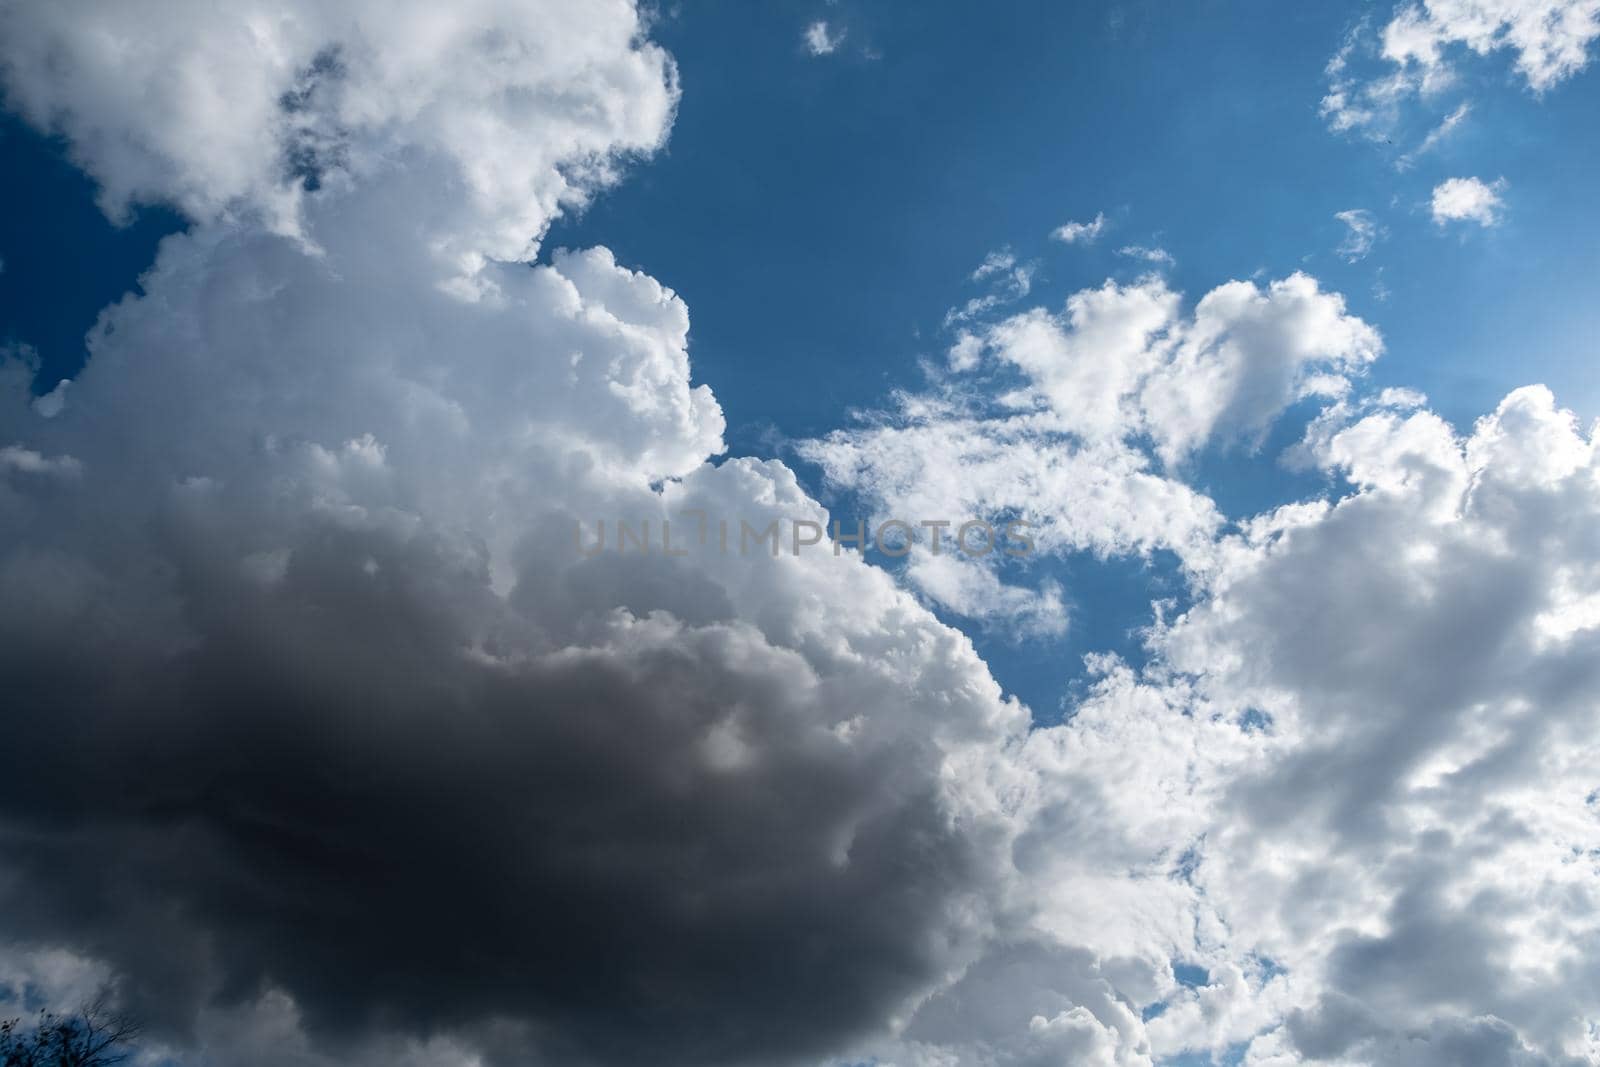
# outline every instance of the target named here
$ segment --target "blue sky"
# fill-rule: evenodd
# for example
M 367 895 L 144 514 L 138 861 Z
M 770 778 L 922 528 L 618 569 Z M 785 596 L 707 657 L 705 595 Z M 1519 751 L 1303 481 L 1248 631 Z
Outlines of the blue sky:
M 1418 0 L 1418 4 L 693 2 L 462 0 L 459 5 L 260 0 L 259 10 L 165 0 L 85 0 L 83 11 L 0 3 L 0 684 L 19 704 L 0 726 L 0 890 L 0 997 L 59 1004 L 101 982 L 136 992 L 172 1065 L 279 1063 L 286 1041 L 308 1067 L 510 1067 L 580 1049 L 595 1064 L 1294 1065 L 1589 1067 L 1600 1063 L 1600 717 L 1600 373 L 1599 0 Z M 571 518 L 661 521 L 686 504 L 730 517 L 1034 518 L 1041 549 L 1023 561 L 813 555 L 580 558 L 567 547 Z

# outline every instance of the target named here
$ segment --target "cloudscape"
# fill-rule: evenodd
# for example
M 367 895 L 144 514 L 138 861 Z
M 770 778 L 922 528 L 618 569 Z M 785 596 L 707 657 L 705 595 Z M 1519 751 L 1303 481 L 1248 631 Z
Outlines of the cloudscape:
M 1599 0 L 1459 0 L 1337 5 L 712 3 L 617 0 L 0 0 L 0 148 L 0 961 L 0 1060 L 23 1067 L 622 1067 L 1577 1067 L 1600 1064 L 1600 322 Z

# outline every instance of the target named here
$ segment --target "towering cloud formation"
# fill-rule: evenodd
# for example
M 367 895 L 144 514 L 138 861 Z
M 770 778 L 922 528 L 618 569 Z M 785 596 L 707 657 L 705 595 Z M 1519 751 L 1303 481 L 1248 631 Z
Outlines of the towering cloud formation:
M 750 523 L 828 518 L 781 463 L 718 456 L 723 415 L 687 362 L 688 310 L 673 292 L 595 248 L 527 262 L 556 213 L 593 195 L 665 136 L 677 97 L 670 65 L 627 4 L 192 5 L 0 6 L 0 58 L 10 105 L 64 135 L 114 211 L 134 200 L 167 199 L 193 221 L 91 333 L 85 372 L 40 401 L 21 350 L 0 363 L 0 990 L 70 1001 L 108 984 L 174 1062 L 223 1066 L 891 1063 L 905 1067 L 1159 1064 L 1186 1052 L 1253 1064 L 1572 1065 L 1596 1063 L 1600 944 L 1594 766 L 1600 743 L 1600 458 L 1593 438 L 1540 387 L 1516 391 L 1468 433 L 1452 428 L 1405 390 L 1361 395 L 1379 334 L 1308 276 L 1218 285 L 1190 306 L 1156 277 L 1078 292 L 1063 308 L 966 319 L 954 371 L 891 418 L 807 446 L 828 477 L 895 511 L 1027 515 L 1043 552 L 1177 552 L 1192 607 L 1151 621 L 1145 668 L 1097 655 L 1063 723 L 1034 730 L 962 637 L 855 553 L 745 554 L 696 543 L 692 513 Z M 1325 495 L 1232 520 L 1186 473 L 1206 449 L 1254 447 L 1289 404 L 1321 406 L 1298 454 L 1327 477 Z M 946 606 L 1061 621 L 1049 589 L 913 557 L 909 577 Z M 653 530 L 651 553 L 585 555 L 572 534 L 602 518 Z M 658 550 L 668 521 L 689 555 Z
M 626 155 L 661 143 L 677 97 L 671 65 L 626 4 L 263 6 L 108 5 L 94 10 L 7 6 L 3 37 L 8 97 L 32 119 L 63 132 L 114 211 L 131 199 L 169 199 L 194 221 L 91 334 L 87 369 L 48 405 L 30 404 L 26 363 L 7 363 L 0 437 L 0 649 L 8 739 L 0 758 L 0 931 L 21 971 L 63 950 L 105 978 L 175 1051 L 205 1045 L 208 1062 L 395 1062 L 775 1062 L 819 1053 L 884 1026 L 968 960 L 989 924 L 1006 832 L 990 778 L 1003 742 L 1026 726 L 967 645 L 857 557 L 581 557 L 572 537 L 578 519 L 675 520 L 686 507 L 752 522 L 820 513 L 778 464 L 705 462 L 721 449 L 722 414 L 706 386 L 690 384 L 684 303 L 599 248 L 524 264 L 553 215 L 611 181 Z

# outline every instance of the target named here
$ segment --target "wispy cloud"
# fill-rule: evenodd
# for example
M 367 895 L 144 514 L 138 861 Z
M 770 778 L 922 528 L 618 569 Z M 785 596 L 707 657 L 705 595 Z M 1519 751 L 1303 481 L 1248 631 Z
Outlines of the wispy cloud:
M 816 20 L 807 26 L 803 34 L 803 42 L 808 52 L 814 56 L 823 56 L 833 54 L 842 43 L 845 37 L 845 30 L 832 28 L 826 20 Z
M 1335 213 L 1335 218 L 1346 225 L 1347 231 L 1345 238 L 1336 249 L 1337 255 L 1351 263 L 1358 262 L 1368 254 L 1376 242 L 1384 237 L 1387 232 L 1377 222 L 1371 212 L 1364 209 L 1352 209 Z
M 1027 296 L 1031 290 L 1033 276 L 1036 264 L 1020 262 L 1010 249 L 1001 249 L 990 253 L 969 277 L 970 281 L 988 286 L 989 291 L 968 301 L 959 308 L 952 308 L 945 314 L 944 325 L 948 327 L 975 319 L 989 311 Z
M 1414 166 L 1417 158 L 1433 150 L 1465 121 L 1472 109 L 1470 102 L 1463 102 L 1422 140 L 1415 148 L 1401 156 L 1396 162 L 1396 169 L 1407 170 Z
M 1176 262 L 1175 257 L 1162 247 L 1131 244 L 1117 250 L 1117 255 L 1141 260 L 1158 266 L 1173 266 Z

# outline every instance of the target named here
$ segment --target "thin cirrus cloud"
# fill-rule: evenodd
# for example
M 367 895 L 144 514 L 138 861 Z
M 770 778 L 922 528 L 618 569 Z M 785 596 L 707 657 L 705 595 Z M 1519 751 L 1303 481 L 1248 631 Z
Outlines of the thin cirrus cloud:
M 1415 148 L 1405 153 L 1396 160 L 1396 169 L 1404 171 L 1416 166 L 1418 158 L 1435 150 L 1458 130 L 1470 115 L 1472 108 L 1471 102 L 1463 102 L 1426 135 Z
M 1004 305 L 1026 297 L 1032 288 L 1036 265 L 1021 261 L 1009 248 L 992 251 L 969 276 L 969 282 L 982 286 L 986 291 L 969 299 L 960 306 L 948 309 L 942 324 L 948 328 L 977 319 Z
M 1359 262 L 1369 254 L 1376 243 L 1386 235 L 1386 231 L 1376 220 L 1372 213 L 1364 209 L 1351 209 L 1335 213 L 1334 217 L 1346 227 L 1345 237 L 1336 249 L 1336 253 L 1342 258 L 1351 263 Z
M 1162 247 L 1131 244 L 1117 249 L 1117 255 L 1141 261 L 1159 267 L 1169 267 L 1176 264 L 1176 259 L 1172 254 Z
M 127 1 L 0 8 L 0 56 L 8 106 L 62 138 L 113 216 L 158 199 L 187 215 L 132 294 L 104 310 L 72 386 L 33 398 L 34 354 L 15 345 L 0 360 L 0 665 L 8 729 L 0 769 L 0 987 L 57 1008 L 106 992 L 145 1019 L 149 1056 L 184 1067 L 490 1067 L 835 1064 L 1148 1067 L 1171 1062 L 1567 1067 L 1592 1061 L 1600 951 L 1594 768 L 1600 748 L 1600 448 L 1545 387 L 1519 387 L 1464 429 L 1411 390 L 1370 386 L 1380 330 L 1310 274 L 1213 282 L 1190 296 L 1152 271 L 1040 302 L 1029 262 L 1001 249 L 969 279 L 998 300 L 965 319 L 931 383 L 798 445 L 828 484 L 885 516 L 1014 515 L 1035 523 L 1040 567 L 915 553 L 893 574 L 854 553 L 584 555 L 571 536 L 578 520 L 675 521 L 688 510 L 765 522 L 832 518 L 780 460 L 725 456 L 723 408 L 691 368 L 689 307 L 671 288 L 598 246 L 530 258 L 554 220 L 602 195 L 666 143 L 680 98 L 675 67 L 632 4 L 289 4 L 278 21 Z M 1056 717 L 1004 695 L 970 638 L 935 615 L 1049 638 L 1071 632 L 1074 592 L 1043 564 L 1069 554 L 1177 560 L 1184 602 L 1152 606 L 1139 664 L 1096 652 Z M 1289 459 L 1311 477 L 1304 495 L 1251 513 L 1228 512 L 1197 473 L 1210 455 L 1260 450 L 1291 408 L 1313 412 Z M 1450 221 L 1497 218 L 1500 188 L 1477 181 L 1444 196 Z

